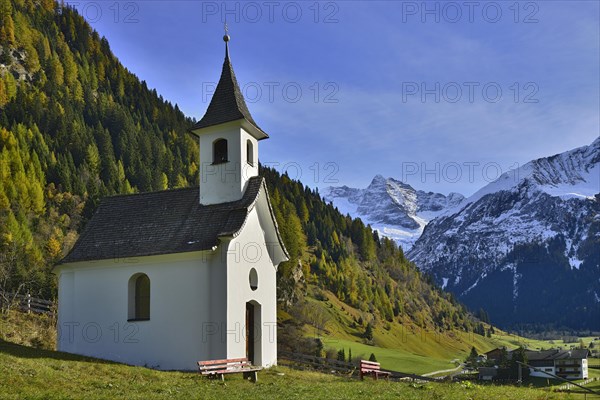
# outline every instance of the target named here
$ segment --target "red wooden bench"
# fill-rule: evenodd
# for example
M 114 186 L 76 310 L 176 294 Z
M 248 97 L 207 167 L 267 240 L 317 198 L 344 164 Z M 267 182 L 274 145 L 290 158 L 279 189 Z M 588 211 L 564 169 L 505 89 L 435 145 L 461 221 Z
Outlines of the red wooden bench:
M 253 382 L 257 382 L 257 372 L 263 368 L 254 366 L 245 358 L 238 358 L 236 359 L 224 359 L 218 360 L 198 361 L 199 374 L 212 378 L 218 377 L 222 380 L 224 380 L 224 374 L 242 373 L 245 379 L 250 378 Z
M 387 379 L 391 376 L 391 373 L 386 371 L 381 371 L 380 367 L 380 363 L 364 360 L 360 360 L 360 369 L 359 374 L 361 381 L 365 375 L 369 375 L 373 376 L 373 379 L 377 380 L 381 376 Z

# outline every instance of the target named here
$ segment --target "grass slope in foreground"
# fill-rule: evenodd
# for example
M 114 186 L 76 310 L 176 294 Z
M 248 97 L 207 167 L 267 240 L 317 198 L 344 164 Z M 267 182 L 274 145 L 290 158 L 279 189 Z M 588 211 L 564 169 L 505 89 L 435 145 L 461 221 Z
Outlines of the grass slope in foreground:
M 530 388 L 525 388 L 467 385 L 452 383 L 417 385 L 403 383 L 367 380 L 363 381 L 313 372 L 299 371 L 278 367 L 259 373 L 259 382 L 255 384 L 243 380 L 241 376 L 228 376 L 225 383 L 200 378 L 197 373 L 164 372 L 138 367 L 134 367 L 52 351 L 35 349 L 0 340 L 0 399 L 109 399 L 116 398 L 139 399 L 188 399 L 192 398 L 211 399 L 235 398 L 240 399 L 286 399 L 290 398 L 309 399 L 393 399 L 520 399 L 569 399 L 567 395 Z

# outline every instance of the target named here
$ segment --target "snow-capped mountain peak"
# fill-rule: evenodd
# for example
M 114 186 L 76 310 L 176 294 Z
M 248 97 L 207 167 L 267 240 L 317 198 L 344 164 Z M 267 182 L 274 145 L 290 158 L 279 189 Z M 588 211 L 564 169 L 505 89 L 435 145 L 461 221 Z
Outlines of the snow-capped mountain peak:
M 412 186 L 392 178 L 386 178 L 381 175 L 376 175 L 366 189 L 351 188 L 346 186 L 336 187 L 329 187 L 323 190 L 323 196 L 326 200 L 331 202 L 343 213 L 358 217 L 384 235 L 395 239 L 405 250 L 409 249 L 422 232 L 427 223 L 446 209 L 460 203 L 465 197 L 457 193 L 452 193 L 446 197 L 442 194 L 415 190 Z
M 517 169 L 509 171 L 454 207 L 450 208 L 429 223 L 419 239 L 406 255 L 420 267 L 432 275 L 438 283 L 459 296 L 469 306 L 484 307 L 491 317 L 501 323 L 530 322 L 553 323 L 572 323 L 565 320 L 551 320 L 570 314 L 578 307 L 583 307 L 582 313 L 593 314 L 600 322 L 600 302 L 595 301 L 600 291 L 600 246 L 600 201 L 595 197 L 600 191 L 600 139 L 596 139 L 592 144 L 529 162 Z
M 600 192 L 600 136 L 592 144 L 548 157 L 540 158 L 529 162 L 518 168 L 505 172 L 496 180 L 485 186 L 453 208 L 446 210 L 445 215 L 453 213 L 469 204 L 475 203 L 486 195 L 502 191 L 513 190 L 520 186 L 527 185 L 531 188 L 543 191 L 549 195 L 566 199 L 574 197 L 592 199 L 594 195 Z

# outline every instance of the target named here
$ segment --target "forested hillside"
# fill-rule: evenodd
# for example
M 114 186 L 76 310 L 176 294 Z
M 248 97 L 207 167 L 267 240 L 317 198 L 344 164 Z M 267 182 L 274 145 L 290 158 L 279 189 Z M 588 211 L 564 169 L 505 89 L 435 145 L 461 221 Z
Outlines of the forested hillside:
M 337 209 L 323 201 L 317 192 L 270 169 L 263 168 L 261 174 L 266 177 L 276 215 L 282 235 L 293 260 L 280 266 L 279 297 L 284 300 L 283 307 L 301 299 L 303 287 L 299 281 L 330 291 L 343 302 L 362 311 L 388 321 L 410 321 L 423 328 L 435 328 L 442 330 L 457 328 L 471 330 L 474 326 L 472 318 L 450 295 L 433 286 L 404 255 L 401 249 L 391 239 L 378 237 L 377 232 L 364 225 L 361 220 L 342 215 Z
M 191 122 L 181 112 L 127 70 L 111 53 L 108 42 L 102 38 L 73 9 L 58 6 L 54 1 L 0 0 L 0 262 L 4 273 L 0 275 L 0 284 L 15 290 L 21 284 L 32 293 L 48 297 L 55 291 L 47 269 L 72 246 L 84 219 L 90 215 L 101 197 L 111 194 L 158 190 L 196 184 L 198 155 L 196 143 L 185 133 Z
M 23 290 L 47 298 L 55 297 L 56 289 L 51 267 L 68 252 L 80 231 L 102 197 L 114 194 L 161 190 L 198 184 L 198 143 L 186 132 L 193 122 L 124 67 L 111 52 L 107 41 L 99 36 L 73 9 L 59 5 L 51 0 L 0 0 L 0 290 Z M 369 320 L 408 322 L 417 326 L 441 330 L 457 328 L 467 331 L 484 329 L 451 296 L 432 286 L 404 256 L 401 250 L 391 241 L 378 235 L 360 221 L 343 215 L 322 200 L 317 192 L 270 169 L 261 169 L 267 181 L 277 219 L 292 260 L 281 266 L 279 273 L 279 297 L 282 310 L 289 310 L 307 295 L 315 296 L 315 290 L 332 292 L 340 301 L 371 316 Z

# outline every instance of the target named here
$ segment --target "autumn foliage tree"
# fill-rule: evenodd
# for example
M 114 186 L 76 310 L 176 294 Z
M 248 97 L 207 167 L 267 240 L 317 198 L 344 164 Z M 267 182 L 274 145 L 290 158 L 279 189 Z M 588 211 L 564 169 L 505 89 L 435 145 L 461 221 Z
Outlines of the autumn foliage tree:
M 198 146 L 185 131 L 193 122 L 122 66 L 110 50 L 107 41 L 99 36 L 72 7 L 49 0 L 0 0 L 0 62 L 6 67 L 0 70 L 0 263 L 10 272 L 6 290 L 24 289 L 35 295 L 52 298 L 55 293 L 55 284 L 50 269 L 72 246 L 86 218 L 90 217 L 102 197 L 113 194 L 166 189 L 178 185 L 197 184 Z

